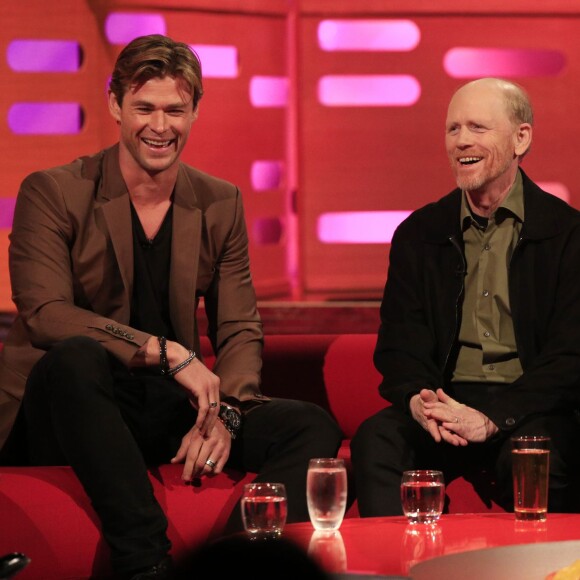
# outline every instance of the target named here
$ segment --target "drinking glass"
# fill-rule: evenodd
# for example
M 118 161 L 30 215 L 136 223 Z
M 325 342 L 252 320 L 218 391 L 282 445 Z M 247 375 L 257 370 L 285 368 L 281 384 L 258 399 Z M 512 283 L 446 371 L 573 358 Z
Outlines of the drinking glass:
M 514 509 L 516 520 L 523 521 L 545 521 L 547 516 L 549 469 L 549 450 L 550 438 L 541 436 L 512 437 L 512 466 L 514 493 Z
M 343 459 L 333 458 L 314 458 L 309 461 L 306 490 L 308 511 L 313 527 L 317 530 L 338 530 L 343 520 L 346 508 L 347 498 L 347 475 Z
M 280 537 L 285 526 L 287 515 L 287 498 L 284 483 L 250 483 L 244 485 L 241 503 L 242 518 L 245 529 L 251 539 L 267 539 Z
M 413 470 L 403 472 L 401 484 L 401 500 L 403 511 L 411 524 L 422 523 L 432 523 L 437 521 L 442 514 L 445 494 L 444 477 L 442 471 L 430 470 Z

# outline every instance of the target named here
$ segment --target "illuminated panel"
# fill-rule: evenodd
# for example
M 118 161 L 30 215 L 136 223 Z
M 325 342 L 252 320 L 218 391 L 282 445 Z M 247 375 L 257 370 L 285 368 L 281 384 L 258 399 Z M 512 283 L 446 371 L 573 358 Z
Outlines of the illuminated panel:
M 288 91 L 289 93 L 288 81 L 287 77 L 255 76 L 251 79 L 249 88 L 251 104 L 255 107 L 283 107 L 287 105 L 288 101 Z
M 82 109 L 78 103 L 15 103 L 8 111 L 8 124 L 12 132 L 19 135 L 48 134 L 75 134 L 80 132 L 83 122 Z
M 321 214 L 318 219 L 317 230 L 319 240 L 324 243 L 333 244 L 352 244 L 363 243 L 367 244 L 390 243 L 395 230 L 404 219 L 410 215 L 411 211 L 360 211 L 356 212 L 333 212 Z
M 204 78 L 234 78 L 238 76 L 238 52 L 236 47 L 232 46 L 210 45 L 191 45 L 191 47 L 197 54 L 202 64 L 202 73 Z
M 570 193 L 568 189 L 564 184 L 557 182 L 537 182 L 538 186 L 545 191 L 546 191 L 568 203 L 570 203 Z
M 280 187 L 283 166 L 281 162 L 275 161 L 260 160 L 252 163 L 251 172 L 251 181 L 253 189 L 257 191 L 262 191 L 276 189 Z
M 252 230 L 253 234 L 252 239 L 255 243 L 262 245 L 277 244 L 280 242 L 283 230 L 281 222 L 279 218 L 262 218 L 254 221 Z
M 444 57 L 444 68 L 448 75 L 455 78 L 475 78 L 485 76 L 520 77 L 555 76 L 561 73 L 566 63 L 565 55 L 558 50 L 526 49 L 472 48 L 464 47 L 459 47 L 449 50 Z
M 319 78 L 318 93 L 319 102 L 326 106 L 410 106 L 417 102 L 421 93 L 421 86 L 415 77 L 408 75 L 330 75 Z
M 139 36 L 153 34 L 166 34 L 166 24 L 162 15 L 151 13 L 131 13 L 113 12 L 107 16 L 105 23 L 105 33 L 109 42 L 113 44 L 124 44 L 128 43 Z
M 14 40 L 7 47 L 7 61 L 10 68 L 16 72 L 76 72 L 80 68 L 81 60 L 81 50 L 78 42 L 74 41 L 52 40 Z
M 16 202 L 15 198 L 0 198 L 0 228 L 10 229 L 12 226 L 14 212 L 15 202 Z
M 318 27 L 318 39 L 319 47 L 326 51 L 409 51 L 414 49 L 420 41 L 420 31 L 416 24 L 409 20 L 323 20 Z

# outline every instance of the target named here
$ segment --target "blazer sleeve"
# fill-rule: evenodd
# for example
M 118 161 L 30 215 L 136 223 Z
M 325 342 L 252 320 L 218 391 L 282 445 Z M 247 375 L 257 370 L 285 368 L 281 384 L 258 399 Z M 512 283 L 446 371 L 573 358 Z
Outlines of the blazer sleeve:
M 208 321 L 208 333 L 216 353 L 216 360 L 213 370 L 220 378 L 220 389 L 225 397 L 233 397 L 239 400 L 250 400 L 255 397 L 262 398 L 259 391 L 262 360 L 263 337 L 262 324 L 257 308 L 257 302 L 251 274 L 247 232 L 242 199 L 240 191 L 236 189 L 230 225 L 223 247 L 216 264 L 213 280 L 205 296 L 205 305 Z
M 91 266 L 75 263 L 72 252 L 73 245 L 85 231 L 86 223 L 81 223 L 80 215 L 74 214 L 68 207 L 61 180 L 49 171 L 41 171 L 31 175 L 23 181 L 17 199 L 12 231 L 10 235 L 9 266 L 13 299 L 25 326 L 31 343 L 34 347 L 45 350 L 57 342 L 72 336 L 89 336 L 102 343 L 104 347 L 122 361 L 127 364 L 139 348 L 149 338 L 148 334 L 136 330 L 114 320 L 103 313 L 98 314 L 82 303 L 82 290 L 75 287 L 75 269 Z M 72 179 L 69 174 L 65 179 L 78 182 L 79 196 L 83 187 L 88 187 L 79 179 Z M 83 218 L 88 221 L 87 213 Z

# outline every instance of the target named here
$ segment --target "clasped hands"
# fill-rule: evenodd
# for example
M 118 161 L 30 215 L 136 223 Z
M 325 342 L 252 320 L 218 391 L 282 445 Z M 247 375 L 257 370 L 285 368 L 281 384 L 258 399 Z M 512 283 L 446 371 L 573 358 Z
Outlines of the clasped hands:
M 479 411 L 457 401 L 445 393 L 440 387 L 435 391 L 428 389 L 422 389 L 419 394 L 413 396 L 410 401 L 410 410 L 413 417 L 433 438 L 437 442 L 444 441 L 455 446 L 466 446 L 470 443 L 482 442 L 487 440 L 498 431 L 498 427 L 485 415 Z

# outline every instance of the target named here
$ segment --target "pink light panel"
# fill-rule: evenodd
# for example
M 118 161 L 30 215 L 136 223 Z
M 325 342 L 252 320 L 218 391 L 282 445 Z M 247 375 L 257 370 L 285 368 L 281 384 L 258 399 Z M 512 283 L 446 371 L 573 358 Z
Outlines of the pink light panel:
M 249 91 L 251 104 L 255 107 L 283 107 L 287 105 L 288 101 L 288 91 L 289 93 L 288 79 L 285 77 L 261 76 L 254 76 L 250 81 Z
M 318 27 L 318 42 L 321 49 L 327 51 L 409 51 L 414 49 L 420 41 L 420 31 L 417 25 L 409 20 L 378 20 L 323 20 Z
M 485 76 L 516 77 L 556 76 L 561 73 L 566 64 L 566 56 L 561 52 L 556 50 L 538 49 L 481 48 L 469 47 L 457 47 L 447 51 L 444 57 L 444 68 L 448 75 L 454 78 L 476 78 Z
M 19 135 L 31 135 L 48 134 L 59 135 L 76 134 L 80 132 L 83 124 L 83 115 L 81 107 L 78 103 L 56 102 L 29 102 L 27 103 L 16 103 L 10 107 L 8 114 L 8 124 L 12 132 Z
M 283 165 L 280 161 L 257 160 L 252 163 L 251 172 L 251 180 L 253 189 L 257 191 L 264 191 L 280 188 Z
M 238 75 L 238 52 L 236 46 L 218 45 L 191 45 L 191 48 L 197 53 L 202 65 L 202 74 L 204 78 L 236 78 Z
M 328 75 L 320 78 L 318 85 L 318 99 L 321 104 L 327 106 L 357 107 L 364 106 L 411 106 L 417 102 L 421 94 L 421 87 L 416 78 L 410 75 Z
M 76 72 L 80 68 L 82 56 L 80 45 L 77 41 L 55 40 L 29 39 L 27 40 L 16 40 L 9 43 L 7 50 L 7 61 L 10 68 L 16 72 Z
M 153 13 L 135 13 L 113 12 L 107 16 L 105 23 L 105 33 L 109 42 L 113 44 L 125 44 L 139 36 L 151 34 L 166 34 L 166 25 L 165 20 L 162 15 Z
M 356 211 L 354 212 L 332 212 L 321 214 L 318 219 L 317 230 L 319 242 L 331 244 L 367 244 L 390 243 L 395 230 L 404 219 L 410 215 L 411 211 Z

